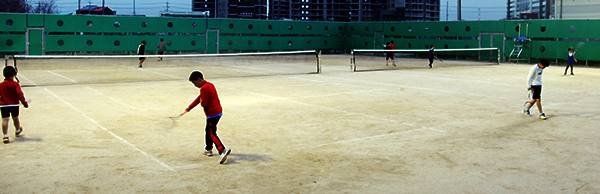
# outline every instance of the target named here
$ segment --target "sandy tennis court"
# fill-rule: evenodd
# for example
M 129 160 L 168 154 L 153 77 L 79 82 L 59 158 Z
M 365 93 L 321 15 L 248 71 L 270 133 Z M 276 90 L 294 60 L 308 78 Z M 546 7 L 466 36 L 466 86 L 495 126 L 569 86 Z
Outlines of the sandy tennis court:
M 459 66 L 448 67 L 437 61 L 432 69 L 427 69 L 427 60 L 397 62 L 413 64 L 411 68 L 387 68 L 382 57 L 369 60 L 384 70 L 355 72 L 350 71 L 349 55 L 324 55 L 322 59 L 322 73 L 316 75 L 314 62 L 309 61 L 259 59 L 231 60 L 227 58 L 215 60 L 199 59 L 189 62 L 149 59 L 140 70 L 135 59 L 107 61 L 94 65 L 85 60 L 47 64 L 40 62 L 19 64 L 19 78 L 27 98 L 32 100 L 29 109 L 21 108 L 21 121 L 24 128 L 23 136 L 15 138 L 13 126 L 9 131 L 11 143 L 0 146 L 2 169 L 0 183 L 1 193 L 594 193 L 600 191 L 600 109 L 598 84 L 600 69 L 575 67 L 575 76 L 563 76 L 564 66 L 551 66 L 544 71 L 542 101 L 548 120 L 539 120 L 537 108 L 532 109 L 533 117 L 522 115 L 523 104 L 527 98 L 526 79 L 530 65 L 514 64 Z M 226 164 L 220 166 L 218 156 L 203 156 L 205 116 L 199 107 L 182 117 L 174 125 L 168 117 L 180 114 L 198 94 L 198 90 L 186 78 L 192 70 L 203 70 L 206 79 L 217 87 L 225 113 L 218 126 L 218 133 L 224 144 L 233 150 Z

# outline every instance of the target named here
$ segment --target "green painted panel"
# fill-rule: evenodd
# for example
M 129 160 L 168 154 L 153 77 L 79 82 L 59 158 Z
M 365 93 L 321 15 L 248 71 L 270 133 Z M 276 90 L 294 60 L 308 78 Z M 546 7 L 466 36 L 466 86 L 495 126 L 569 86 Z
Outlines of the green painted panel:
M 347 28 L 349 34 L 354 35 L 373 35 L 375 31 L 375 23 L 367 22 L 354 22 L 350 23 L 347 23 L 348 27 Z
M 392 22 L 388 23 L 385 23 L 383 28 L 385 36 L 452 36 L 471 37 L 475 37 L 479 36 L 479 24 L 476 22 Z
M 44 25 L 44 14 L 27 14 L 27 26 L 30 27 L 43 27 Z
M 505 26 L 503 26 L 507 23 L 504 21 L 481 21 L 480 23 L 479 21 L 480 28 L 480 32 L 493 32 L 504 33 Z
M 25 49 L 26 42 L 26 38 L 25 34 L 0 34 L 0 53 L 3 52 L 25 52 L 26 48 Z
M 1 31 L 16 32 L 25 32 L 27 27 L 27 18 L 25 14 L 18 14 L 0 13 L 0 33 Z
M 44 46 L 43 35 L 43 30 L 41 29 L 29 29 L 28 32 L 29 44 L 28 42 L 29 55 L 40 55 L 44 54 L 43 51 Z
M 206 46 L 206 53 L 210 54 L 214 54 L 217 53 L 218 50 L 220 45 L 218 44 L 219 36 L 218 31 L 214 30 L 209 30 L 211 31 L 207 31 L 206 36 L 206 42 L 205 40 Z
M 207 29 L 217 30 L 219 34 L 219 50 L 236 51 L 271 51 L 286 50 L 331 49 L 347 50 L 354 48 L 362 48 L 367 49 L 380 48 L 381 40 L 387 41 L 394 40 L 398 49 L 427 49 L 429 45 L 435 45 L 437 49 L 448 48 L 475 48 L 479 46 L 478 34 L 492 32 L 505 34 L 507 38 L 505 43 L 500 36 L 494 35 L 493 43 L 488 41 L 489 36 L 483 37 L 482 42 L 484 48 L 487 44 L 497 47 L 506 44 L 503 55 L 508 56 L 513 48 L 515 38 L 519 36 L 516 26 L 520 23 L 524 24 L 522 37 L 528 30 L 528 37 L 533 39 L 523 55 L 535 57 L 562 58 L 567 47 L 576 47 L 581 41 L 587 45 L 577 53 L 578 59 L 585 60 L 600 60 L 600 55 L 597 55 L 600 42 L 596 34 L 600 29 L 600 20 L 533 20 L 501 21 L 462 21 L 440 22 L 323 22 L 217 19 L 113 16 L 21 14 L 0 13 L 0 40 L 0 52 L 22 52 L 26 49 L 25 36 L 28 26 L 42 26 L 46 34 L 44 43 L 46 52 L 101 51 L 134 51 L 141 40 L 148 41 L 148 51 L 154 52 L 161 36 L 170 42 L 169 51 L 205 51 Z M 91 46 L 86 45 L 89 39 Z
M 160 38 L 164 38 L 168 51 L 200 51 L 204 50 L 205 44 L 205 36 L 141 36 L 137 37 L 133 36 L 117 36 L 113 35 L 95 36 L 67 35 L 48 35 L 45 37 L 46 41 L 46 52 L 68 52 L 91 51 L 120 51 L 118 52 L 128 51 L 135 52 L 143 39 L 147 41 L 146 51 L 152 52 L 157 51 L 156 47 L 160 41 Z
M 205 33 L 206 27 L 206 20 L 202 19 L 176 18 L 139 17 L 105 16 L 73 15 L 46 15 L 46 30 L 49 32 L 62 32 L 111 33 L 146 33 L 150 32 L 159 33 Z
M 220 34 L 257 34 L 280 35 L 315 35 L 338 34 L 342 34 L 344 23 L 321 22 L 285 21 L 244 20 L 241 19 L 223 19 L 221 21 Z M 338 29 L 342 26 L 342 30 Z

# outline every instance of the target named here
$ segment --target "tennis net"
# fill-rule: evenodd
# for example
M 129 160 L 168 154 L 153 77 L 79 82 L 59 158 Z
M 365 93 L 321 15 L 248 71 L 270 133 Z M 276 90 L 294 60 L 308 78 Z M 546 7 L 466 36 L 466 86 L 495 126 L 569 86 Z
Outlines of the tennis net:
M 393 69 L 428 68 L 429 63 L 428 56 L 429 49 L 409 49 L 393 50 L 371 49 L 354 49 L 351 51 L 350 66 L 352 71 L 371 71 Z M 434 51 L 437 58 L 432 66 L 435 68 L 442 67 L 475 66 L 480 65 L 488 65 L 499 64 L 501 57 L 498 48 L 471 48 L 469 49 L 435 49 Z M 386 61 L 386 53 L 393 54 L 395 61 L 389 60 Z
M 320 55 L 317 50 L 302 51 L 270 52 L 248 53 L 206 54 L 156 55 L 45 55 L 39 56 L 19 55 L 5 56 L 5 65 L 15 66 L 19 72 L 17 77 L 23 86 L 67 85 L 78 84 L 115 83 L 124 82 L 160 81 L 187 79 L 191 71 L 198 70 L 202 72 L 207 79 L 238 77 L 263 76 L 293 74 L 308 74 L 320 72 Z M 139 58 L 146 58 L 140 69 L 139 65 Z

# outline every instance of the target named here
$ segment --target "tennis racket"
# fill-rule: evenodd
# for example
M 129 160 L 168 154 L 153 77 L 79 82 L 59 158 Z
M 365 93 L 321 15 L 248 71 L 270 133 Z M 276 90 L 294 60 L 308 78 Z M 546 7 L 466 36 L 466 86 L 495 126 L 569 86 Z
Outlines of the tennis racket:
M 436 59 L 440 61 L 441 62 L 443 62 L 443 60 L 439 58 L 436 57 Z
M 178 122 L 176 121 L 180 118 L 186 113 L 188 112 L 186 111 L 176 116 L 168 117 L 166 118 L 169 118 L 171 120 L 171 124 L 166 133 L 169 134 L 173 132 L 173 129 L 175 129 L 177 125 Z
M 524 104 L 523 107 L 524 111 L 526 109 L 528 105 L 531 101 L 531 90 L 528 90 L 528 95 L 527 99 Z

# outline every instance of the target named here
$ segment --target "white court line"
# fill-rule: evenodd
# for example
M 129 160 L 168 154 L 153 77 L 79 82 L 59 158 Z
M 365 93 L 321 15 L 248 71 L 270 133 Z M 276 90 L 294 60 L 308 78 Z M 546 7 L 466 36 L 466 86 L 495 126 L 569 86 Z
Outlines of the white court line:
M 90 90 L 94 91 L 94 92 L 107 98 L 123 106 L 129 107 L 129 108 L 137 110 L 148 110 L 146 109 L 142 109 L 134 107 L 128 104 L 122 102 L 114 98 L 100 92 L 88 86 L 85 88 L 88 88 Z
M 440 92 L 458 94 L 465 94 L 474 96 L 478 96 L 486 98 L 490 98 L 506 100 L 514 100 L 514 98 L 507 98 L 494 96 L 478 93 L 471 93 L 462 91 L 442 90 L 444 89 L 428 88 L 424 87 L 410 86 L 398 84 L 385 83 L 373 81 L 361 80 L 344 78 L 334 77 L 330 77 L 330 78 L 342 80 L 355 81 L 359 81 L 362 83 L 369 83 L 379 85 L 389 86 L 396 87 L 400 87 L 412 89 L 424 90 L 429 91 Z
M 67 77 L 51 71 L 46 71 L 48 72 L 55 75 L 66 79 L 74 83 L 78 83 L 78 82 L 72 79 Z
M 158 75 L 160 75 L 173 78 L 180 79 L 185 79 L 185 78 L 177 76 L 161 73 L 149 70 L 143 68 L 139 68 L 138 66 L 138 70 L 139 69 L 143 71 L 144 71 Z M 132 68 L 134 67 L 129 67 Z
M 253 94 L 267 97 L 291 102 L 304 105 L 318 107 L 324 109 L 326 109 L 332 111 L 341 112 L 345 114 L 354 115 L 360 115 L 360 116 L 378 120 L 382 120 L 388 122 L 394 123 L 398 123 L 409 126 L 415 126 L 414 124 L 403 122 L 396 120 L 383 118 L 362 113 L 359 113 L 351 112 L 343 110 L 325 106 L 306 103 L 290 99 L 285 97 L 281 97 L 273 96 L 265 94 L 254 92 L 238 89 L 229 87 L 229 89 Z M 442 130 L 436 129 L 438 130 L 433 130 L 436 131 L 444 131 Z M 432 129 L 426 128 L 427 129 L 431 130 Z
M 426 130 L 431 130 L 445 133 L 446 131 L 434 129 L 429 127 L 423 127 L 421 128 L 408 130 L 406 131 L 402 131 L 391 133 L 377 135 L 364 137 L 357 138 L 353 139 L 343 140 L 327 143 L 320 144 L 299 148 L 295 148 L 295 150 L 299 150 L 310 149 L 317 147 L 327 146 L 330 145 L 346 143 L 351 142 L 364 140 L 382 137 L 393 136 L 393 135 L 410 133 L 413 132 L 428 129 Z
M 21 74 L 18 74 L 18 77 L 24 78 L 24 79 L 32 84 L 32 85 L 37 86 L 37 84 L 32 81 L 25 76 Z
M 105 131 L 107 131 L 109 134 L 118 139 L 124 143 L 132 147 L 134 150 L 139 152 L 157 163 L 166 168 L 172 171 L 176 172 L 175 169 L 167 165 L 156 158 L 150 155 L 133 144 L 119 136 L 114 133 L 106 128 L 74 106 L 62 98 L 55 94 L 45 87 L 44 88 L 46 91 L 54 96 L 58 99 L 66 104 L 81 114 L 90 121 Z

